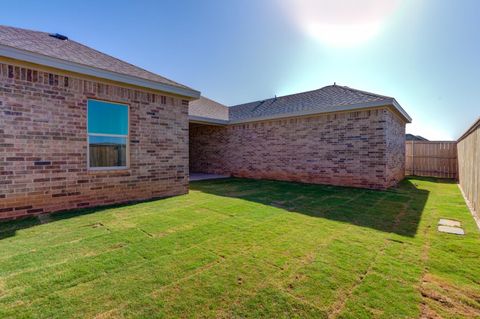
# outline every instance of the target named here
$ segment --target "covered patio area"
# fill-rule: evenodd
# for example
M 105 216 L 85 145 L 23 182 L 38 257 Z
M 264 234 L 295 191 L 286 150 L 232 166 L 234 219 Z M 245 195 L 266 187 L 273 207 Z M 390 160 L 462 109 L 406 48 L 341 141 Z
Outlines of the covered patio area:
M 192 177 L 205 179 L 206 175 L 213 176 L 231 176 L 230 171 L 228 169 L 228 132 L 224 126 L 220 125 L 190 122 L 189 127 L 189 163 L 190 181 Z

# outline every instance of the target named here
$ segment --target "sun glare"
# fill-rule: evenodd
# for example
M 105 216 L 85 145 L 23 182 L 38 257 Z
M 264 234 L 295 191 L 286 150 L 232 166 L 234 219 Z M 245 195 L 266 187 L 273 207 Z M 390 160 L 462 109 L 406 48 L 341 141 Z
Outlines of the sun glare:
M 283 0 L 286 15 L 290 17 L 295 25 L 308 36 L 316 40 L 325 45 L 336 47 L 347 47 L 359 45 L 372 39 L 378 35 L 382 30 L 388 18 L 394 13 L 398 6 L 398 0 L 337 0 L 333 1 L 325 0 Z

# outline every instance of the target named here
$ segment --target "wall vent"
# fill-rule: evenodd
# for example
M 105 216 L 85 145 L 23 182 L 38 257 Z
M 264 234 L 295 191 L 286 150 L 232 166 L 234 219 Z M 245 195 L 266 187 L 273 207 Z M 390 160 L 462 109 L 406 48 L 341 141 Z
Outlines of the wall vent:
M 50 37 L 56 38 L 60 40 L 68 40 L 68 37 L 64 35 L 57 33 L 53 34 L 49 34 Z

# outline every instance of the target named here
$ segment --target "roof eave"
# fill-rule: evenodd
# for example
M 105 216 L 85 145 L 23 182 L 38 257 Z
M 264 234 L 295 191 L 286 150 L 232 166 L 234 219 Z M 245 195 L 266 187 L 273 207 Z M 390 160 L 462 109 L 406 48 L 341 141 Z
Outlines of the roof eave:
M 273 115 L 250 118 L 241 119 L 235 120 L 230 120 L 228 124 L 241 124 L 243 123 L 254 122 L 286 118 L 312 115 L 329 113 L 333 113 L 347 111 L 352 111 L 366 109 L 371 108 L 392 106 L 402 117 L 407 123 L 411 123 L 412 119 L 403 109 L 395 99 L 391 98 L 385 100 L 363 103 L 352 104 L 348 105 L 338 106 L 333 110 L 324 111 L 320 111 L 313 109 L 305 111 L 277 114 Z
M 402 116 L 406 119 L 407 123 L 411 123 L 412 121 L 412 119 L 408 114 L 394 98 L 391 98 L 392 102 L 392 104 Z
M 52 57 L 33 52 L 12 47 L 0 44 L 0 56 L 28 62 L 77 73 L 110 80 L 113 81 L 151 89 L 186 97 L 193 99 L 198 99 L 200 96 L 200 92 L 195 90 L 175 86 L 149 80 L 125 74 L 118 73 L 81 64 Z
M 193 115 L 189 115 L 189 122 L 194 123 L 202 124 L 221 125 L 226 125 L 230 124 L 230 121 L 226 120 L 210 118 L 206 117 L 197 116 Z

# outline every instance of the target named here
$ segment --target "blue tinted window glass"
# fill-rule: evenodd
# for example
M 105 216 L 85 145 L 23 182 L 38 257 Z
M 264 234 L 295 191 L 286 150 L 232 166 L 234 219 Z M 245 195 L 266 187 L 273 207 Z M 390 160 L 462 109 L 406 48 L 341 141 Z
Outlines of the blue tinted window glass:
M 128 135 L 128 106 L 124 105 L 94 100 L 88 100 L 88 133 L 101 134 Z
M 124 137 L 119 137 L 101 136 L 89 136 L 89 144 L 111 145 L 118 144 L 126 144 L 126 138 Z

